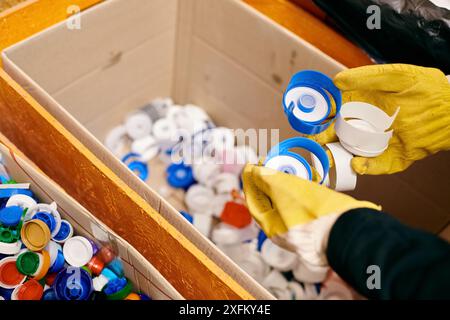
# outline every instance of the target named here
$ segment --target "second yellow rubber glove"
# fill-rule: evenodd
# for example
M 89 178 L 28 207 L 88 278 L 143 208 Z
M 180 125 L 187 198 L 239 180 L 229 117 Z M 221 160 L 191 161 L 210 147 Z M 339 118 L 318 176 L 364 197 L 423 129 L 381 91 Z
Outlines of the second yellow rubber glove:
M 250 212 L 269 238 L 282 235 L 295 226 L 307 224 L 321 217 L 332 214 L 341 214 L 351 209 L 360 208 L 371 208 L 379 210 L 382 209 L 371 202 L 363 201 L 359 201 L 347 195 L 332 190 L 315 182 L 301 179 L 296 176 L 291 175 L 260 166 L 251 165 L 247 165 L 244 169 L 242 177 L 243 179 L 243 187 L 246 199 Z
M 444 74 L 437 69 L 401 64 L 367 66 L 348 70 L 339 73 L 334 79 L 335 85 L 343 92 L 343 102 L 358 101 L 370 103 L 380 108 L 390 115 L 394 114 L 395 110 L 400 106 L 400 111 L 393 125 L 394 133 L 387 150 L 380 156 L 373 158 L 355 157 L 352 162 L 353 169 L 359 174 L 368 174 L 375 175 L 396 173 L 406 169 L 416 161 L 443 150 L 450 150 L 450 84 Z M 311 138 L 321 144 L 337 141 L 333 126 L 324 132 Z

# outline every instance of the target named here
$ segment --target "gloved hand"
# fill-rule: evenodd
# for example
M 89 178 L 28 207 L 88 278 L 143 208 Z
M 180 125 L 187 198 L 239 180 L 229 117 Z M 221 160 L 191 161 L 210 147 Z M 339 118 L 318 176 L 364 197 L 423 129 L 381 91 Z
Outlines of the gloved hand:
M 306 282 L 321 282 L 325 277 L 328 270 L 328 264 L 325 255 L 329 233 L 336 219 L 342 214 L 351 209 L 360 208 L 371 208 L 380 210 L 381 208 L 370 202 L 358 201 L 347 195 L 339 193 L 319 184 L 261 166 L 247 165 L 243 172 L 243 187 L 248 207 L 251 213 L 268 237 L 281 246 L 298 254 L 301 262 L 297 274 L 304 278 L 297 279 Z
M 389 115 L 393 115 L 397 108 L 400 107 L 400 111 L 393 125 L 394 133 L 387 150 L 379 156 L 374 158 L 355 157 L 352 161 L 352 168 L 359 174 L 369 174 L 374 175 L 395 173 L 405 170 L 416 161 L 443 150 L 450 150 L 450 83 L 443 73 L 437 69 L 420 67 L 403 64 L 393 64 L 389 65 L 378 65 L 361 67 L 344 71 L 338 74 L 334 79 L 335 85 L 343 92 L 343 102 L 358 101 L 370 103 L 382 109 Z M 308 137 L 323 145 L 332 142 L 338 141 L 333 125 L 329 129 L 318 135 Z

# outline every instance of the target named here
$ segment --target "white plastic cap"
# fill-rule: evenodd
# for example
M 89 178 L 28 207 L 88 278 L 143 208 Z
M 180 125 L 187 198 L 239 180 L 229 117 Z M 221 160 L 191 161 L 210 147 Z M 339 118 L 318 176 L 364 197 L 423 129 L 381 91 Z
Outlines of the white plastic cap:
M 203 214 L 193 214 L 193 226 L 204 235 L 204 236 L 209 237 L 212 228 L 212 224 L 213 220 L 212 216 Z
M 101 274 L 98 276 L 93 278 L 92 281 L 94 290 L 98 292 L 101 292 L 104 287 L 106 286 L 109 281 L 103 274 Z
M 70 265 L 76 267 L 81 267 L 87 264 L 91 259 L 93 255 L 93 249 L 91 243 L 85 238 L 80 236 L 76 236 L 69 239 L 64 243 L 63 252 L 66 262 Z
M 128 116 L 125 122 L 125 126 L 129 137 L 134 140 L 140 139 L 145 137 L 151 134 L 152 128 L 152 121 L 148 115 L 144 112 L 140 111 L 132 114 Z
M 132 143 L 131 148 L 132 152 L 141 155 L 140 157 L 140 161 L 145 162 L 147 162 L 156 157 L 159 151 L 159 147 L 156 141 L 152 136 L 149 135 L 142 138 L 136 140 Z
M 57 235 L 60 229 L 61 225 L 61 217 L 58 211 L 57 210 L 57 206 L 56 202 L 52 202 L 54 203 L 48 204 L 40 203 L 29 209 L 25 215 L 24 220 L 25 221 L 27 221 L 33 218 L 37 213 L 41 212 L 48 213 L 52 215 L 54 219 L 56 224 L 55 229 L 51 232 L 51 236 L 52 238 Z
M 114 128 L 110 131 L 106 137 L 105 141 L 105 145 L 111 152 L 117 156 L 118 156 L 125 150 L 126 140 L 127 130 L 125 126 L 121 125 Z
M 266 239 L 262 245 L 261 250 L 261 255 L 265 262 L 274 268 L 280 271 L 284 272 L 292 270 L 296 267 L 298 261 L 298 257 L 295 253 L 288 251 L 272 242 L 270 239 Z
M 214 183 L 215 179 L 221 172 L 221 166 L 212 159 L 208 158 L 192 165 L 193 173 L 194 178 L 200 183 L 211 188 Z
M 220 173 L 214 180 L 213 187 L 218 194 L 228 194 L 232 192 L 234 190 L 239 190 L 240 188 L 240 183 L 239 179 L 236 175 L 229 173 Z
M 185 195 L 185 202 L 190 212 L 193 214 L 199 213 L 212 215 L 212 211 L 211 200 L 214 199 L 215 195 L 213 190 L 205 186 L 198 184 L 191 186 L 188 190 Z

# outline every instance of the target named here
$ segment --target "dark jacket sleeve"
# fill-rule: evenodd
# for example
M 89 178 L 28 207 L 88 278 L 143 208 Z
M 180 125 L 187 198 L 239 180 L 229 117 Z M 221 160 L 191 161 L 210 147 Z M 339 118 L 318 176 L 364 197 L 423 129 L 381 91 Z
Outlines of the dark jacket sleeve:
M 370 299 L 450 299 L 450 244 L 434 235 L 405 226 L 388 214 L 370 209 L 355 209 L 347 212 L 340 217 L 332 228 L 328 242 L 327 257 L 331 267 L 348 283 L 361 294 Z M 379 286 L 376 280 L 377 275 L 380 279 Z

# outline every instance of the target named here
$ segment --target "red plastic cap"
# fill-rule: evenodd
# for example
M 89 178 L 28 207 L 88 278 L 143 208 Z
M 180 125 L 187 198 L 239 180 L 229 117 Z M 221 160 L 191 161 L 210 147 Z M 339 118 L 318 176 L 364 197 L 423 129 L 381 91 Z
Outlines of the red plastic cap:
M 17 294 L 17 299 L 20 300 L 39 300 L 42 298 L 44 289 L 39 282 L 33 279 L 31 279 L 19 287 Z
M 227 202 L 221 215 L 221 220 L 225 223 L 238 228 L 245 228 L 251 223 L 252 219 L 251 215 L 248 209 L 245 205 L 239 203 L 233 202 Z

